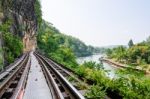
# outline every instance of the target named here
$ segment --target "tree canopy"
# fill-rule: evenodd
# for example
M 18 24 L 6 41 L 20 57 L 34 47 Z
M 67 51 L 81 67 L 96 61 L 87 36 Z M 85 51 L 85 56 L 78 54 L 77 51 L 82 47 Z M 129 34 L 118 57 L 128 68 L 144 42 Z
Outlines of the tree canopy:
M 134 44 L 132 40 L 133 39 L 131 39 L 128 44 L 129 47 L 132 47 Z

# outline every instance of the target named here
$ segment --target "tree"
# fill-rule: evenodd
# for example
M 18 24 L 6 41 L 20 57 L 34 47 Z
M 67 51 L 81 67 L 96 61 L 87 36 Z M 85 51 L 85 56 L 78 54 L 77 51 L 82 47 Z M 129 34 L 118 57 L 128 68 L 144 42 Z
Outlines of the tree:
M 131 39 L 128 44 L 129 47 L 132 47 L 134 44 L 132 40 L 133 39 Z
M 107 58 L 112 58 L 112 56 L 113 50 L 109 48 L 109 49 L 106 50 L 106 55 L 109 57 Z
M 122 46 L 118 46 L 118 47 L 114 49 L 114 58 L 115 56 L 117 60 L 121 62 L 121 61 L 126 60 L 126 56 L 127 58 L 126 53 L 126 47 Z

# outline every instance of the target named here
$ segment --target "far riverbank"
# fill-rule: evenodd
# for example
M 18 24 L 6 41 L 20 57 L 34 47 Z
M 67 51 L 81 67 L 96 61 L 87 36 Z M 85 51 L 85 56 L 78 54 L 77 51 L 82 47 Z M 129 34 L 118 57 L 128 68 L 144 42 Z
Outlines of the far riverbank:
M 110 64 L 113 64 L 111 65 L 116 67 L 123 68 L 128 68 L 139 71 L 143 71 L 146 75 L 150 75 L 150 71 L 147 71 L 141 68 L 135 68 L 128 66 L 127 65 L 116 62 L 111 59 L 102 58 L 101 60 Z

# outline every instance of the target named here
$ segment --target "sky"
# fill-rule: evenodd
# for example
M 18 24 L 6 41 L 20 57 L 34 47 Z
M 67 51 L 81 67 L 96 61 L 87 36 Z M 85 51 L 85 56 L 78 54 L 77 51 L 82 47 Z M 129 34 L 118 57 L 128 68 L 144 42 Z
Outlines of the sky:
M 127 45 L 129 40 L 132 39 L 135 44 L 144 40 L 149 36 L 150 36 L 150 0 L 41 0 L 43 17 L 46 21 L 50 22 L 63 33 L 69 35 L 79 38 L 80 40 L 84 42 L 88 45 L 98 46 L 119 45 Z

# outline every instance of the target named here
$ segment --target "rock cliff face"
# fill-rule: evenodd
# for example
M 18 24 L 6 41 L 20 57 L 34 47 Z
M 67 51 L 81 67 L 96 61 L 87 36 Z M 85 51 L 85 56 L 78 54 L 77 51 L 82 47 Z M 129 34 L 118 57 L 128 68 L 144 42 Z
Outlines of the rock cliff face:
M 0 26 L 2 23 L 2 19 L 4 18 L 1 6 L 0 4 Z M 2 61 L 1 63 L 0 61 L 0 64 L 1 66 L 3 62 L 3 57 L 2 50 L 0 53 L 0 60 L 1 62 Z M 0 49 L 2 49 L 2 34 L 0 30 Z M 0 3 L 1 3 L 1 2 L 0 1 Z
M 11 32 L 12 33 L 19 36 L 20 37 L 21 37 L 23 42 L 24 48 L 23 50 L 24 52 L 34 50 L 36 47 L 36 39 L 37 23 L 37 18 L 35 12 L 35 4 L 36 0 L 1 0 L 2 9 L 4 16 L 3 21 L 6 21 L 7 19 L 11 19 L 12 21 L 13 22 L 10 30 Z

